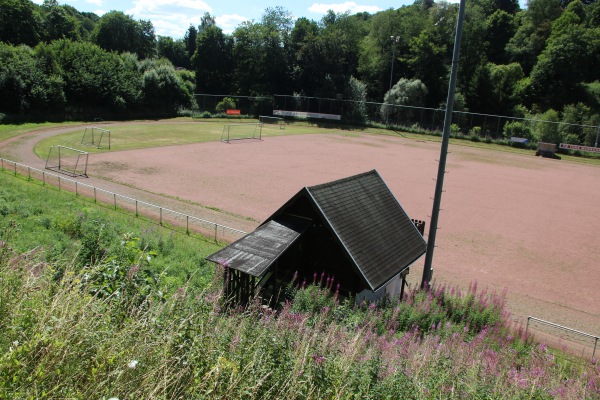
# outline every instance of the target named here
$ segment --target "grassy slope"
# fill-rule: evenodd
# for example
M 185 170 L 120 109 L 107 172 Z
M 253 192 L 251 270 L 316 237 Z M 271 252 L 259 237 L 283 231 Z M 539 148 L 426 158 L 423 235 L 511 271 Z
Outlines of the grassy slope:
M 161 226 L 149 221 L 136 218 L 131 214 L 97 206 L 68 192 L 60 192 L 50 187 L 42 188 L 39 182 L 29 182 L 23 178 L 0 172 L 0 229 L 5 228 L 10 222 L 14 222 L 18 228 L 9 243 L 18 254 L 32 252 L 39 253 L 45 263 L 51 263 L 76 257 L 77 252 L 81 252 L 82 243 L 93 234 L 98 226 L 102 226 L 102 241 L 98 240 L 106 250 L 106 257 L 121 250 L 121 242 L 124 237 L 136 238 L 138 248 L 146 253 L 150 251 L 157 252 L 149 265 L 155 274 L 165 272 L 164 284 L 170 286 L 184 285 L 189 276 L 198 284 L 205 284 L 212 276 L 212 268 L 202 260 L 205 256 L 217 250 L 219 246 L 204 238 L 197 236 L 190 237 Z

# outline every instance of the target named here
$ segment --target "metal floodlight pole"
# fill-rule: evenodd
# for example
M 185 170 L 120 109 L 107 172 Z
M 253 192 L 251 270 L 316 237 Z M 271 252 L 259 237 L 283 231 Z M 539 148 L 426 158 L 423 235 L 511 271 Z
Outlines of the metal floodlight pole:
M 596 136 L 595 145 L 594 147 L 598 147 L 598 142 L 600 134 L 600 126 L 599 124 L 597 134 Z
M 460 0 L 458 19 L 456 29 L 454 48 L 450 80 L 446 105 L 445 117 L 440 155 L 434 200 L 429 231 L 426 255 L 424 266 L 421 288 L 427 288 L 432 277 L 432 262 L 436 236 L 441 200 L 448 148 L 450 128 L 452 116 L 458 66 L 465 6 L 465 0 Z

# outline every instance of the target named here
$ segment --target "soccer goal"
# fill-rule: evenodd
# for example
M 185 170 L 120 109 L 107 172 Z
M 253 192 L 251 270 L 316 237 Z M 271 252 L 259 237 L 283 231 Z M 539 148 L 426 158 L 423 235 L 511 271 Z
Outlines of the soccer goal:
M 226 124 L 223 129 L 221 140 L 223 142 L 229 143 L 235 140 L 262 140 L 262 123 L 242 123 L 240 124 Z
M 87 177 L 88 157 L 89 153 L 83 151 L 60 145 L 57 145 L 50 148 L 46 162 L 46 169 L 76 177 Z
M 259 120 L 261 124 L 268 125 L 274 125 L 278 126 L 280 130 L 285 130 L 285 122 L 283 118 L 270 116 L 259 116 Z
M 106 146 L 110 151 L 111 145 L 111 134 L 110 130 L 105 129 L 97 127 L 86 127 L 83 134 L 81 144 L 95 147 L 99 149 Z

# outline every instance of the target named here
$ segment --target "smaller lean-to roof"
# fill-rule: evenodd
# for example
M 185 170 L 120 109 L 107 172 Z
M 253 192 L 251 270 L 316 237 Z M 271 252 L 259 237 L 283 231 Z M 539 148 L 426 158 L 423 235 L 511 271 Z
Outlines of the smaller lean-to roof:
M 426 252 L 426 243 L 409 217 L 389 189 L 375 169 L 368 172 L 323 184 L 305 188 L 308 193 L 329 225 L 332 231 L 372 290 L 376 290 L 413 263 Z
M 275 262 L 284 251 L 295 242 L 308 227 L 307 225 L 285 219 L 278 219 L 269 221 L 252 232 L 226 247 L 210 255 L 206 259 L 232 268 L 256 277 L 262 276 L 273 262 Z

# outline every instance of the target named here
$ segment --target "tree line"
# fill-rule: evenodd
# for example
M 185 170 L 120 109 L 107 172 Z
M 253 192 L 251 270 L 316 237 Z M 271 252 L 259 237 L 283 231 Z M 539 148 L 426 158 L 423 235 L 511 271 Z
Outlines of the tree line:
M 371 101 L 431 107 L 444 106 L 458 6 L 444 1 L 417 0 L 411 5 L 374 13 L 326 13 L 321 20 L 296 19 L 283 7 L 267 8 L 259 21 L 247 21 L 225 34 L 210 14 L 204 14 L 198 26 L 190 26 L 182 39 L 156 35 L 151 21 L 137 20 L 121 12 L 111 11 L 101 17 L 47 0 L 40 7 L 28 0 L 0 0 L 0 89 L 12 95 L 0 98 L 0 113 L 21 113 L 85 109 L 89 107 L 107 108 L 116 113 L 147 112 L 173 113 L 180 107 L 194 107 L 192 93 L 251 95 L 293 94 L 329 98 L 364 99 Z M 595 0 L 529 0 L 526 9 L 521 9 L 518 0 L 468 0 L 459 68 L 456 107 L 465 111 L 520 117 L 534 115 L 574 124 L 597 125 L 600 119 L 600 3 Z

